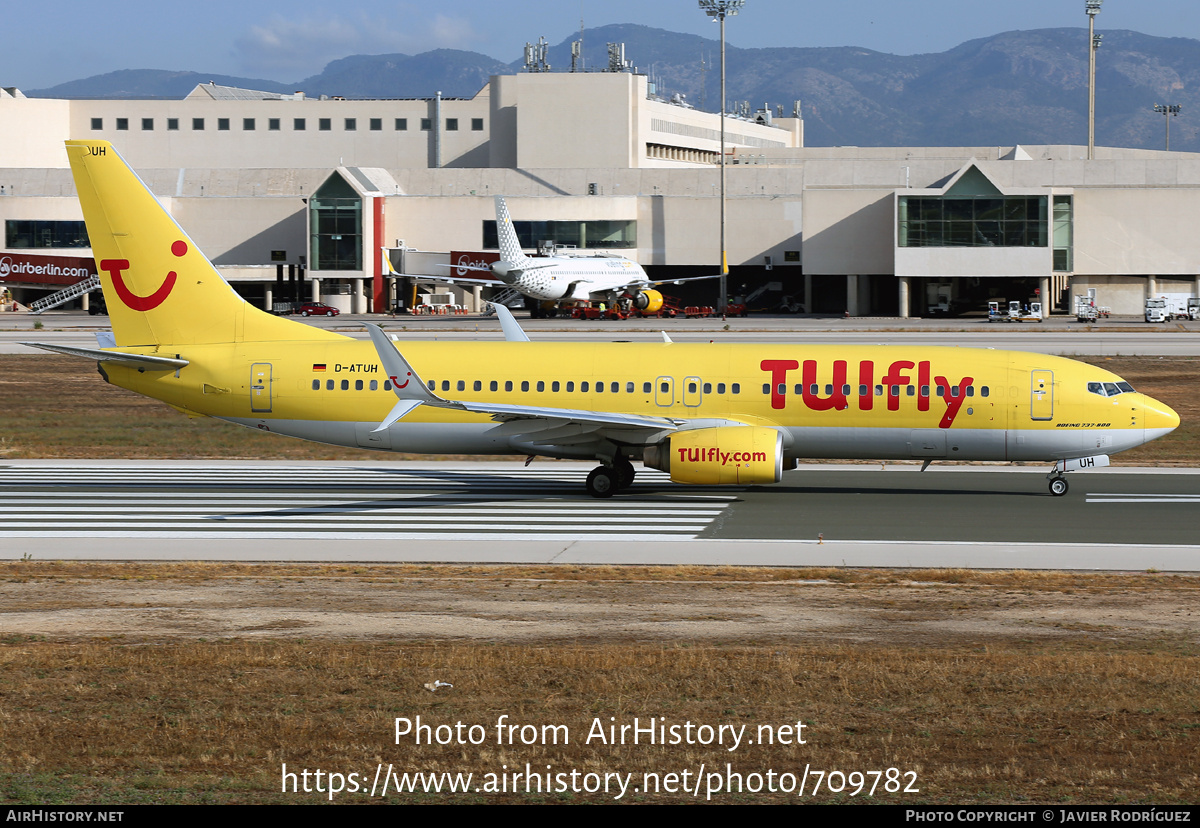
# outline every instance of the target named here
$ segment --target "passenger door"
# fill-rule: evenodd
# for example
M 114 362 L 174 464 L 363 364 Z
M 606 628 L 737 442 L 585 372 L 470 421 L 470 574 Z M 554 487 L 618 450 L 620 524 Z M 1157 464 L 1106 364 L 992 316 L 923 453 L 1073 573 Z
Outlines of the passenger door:
M 257 413 L 268 413 L 272 411 L 272 367 L 270 363 L 253 363 L 252 370 L 250 394 L 251 400 L 251 411 Z
M 1041 421 L 1047 421 L 1053 419 L 1053 372 L 1048 370 L 1032 370 L 1031 375 L 1031 393 L 1030 416 L 1032 420 Z

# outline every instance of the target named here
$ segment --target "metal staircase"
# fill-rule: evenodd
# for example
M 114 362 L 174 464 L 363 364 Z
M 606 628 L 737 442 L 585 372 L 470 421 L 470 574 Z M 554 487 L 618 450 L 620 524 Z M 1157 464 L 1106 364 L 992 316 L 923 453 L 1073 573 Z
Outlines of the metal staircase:
M 524 295 L 511 286 L 498 291 L 490 298 L 486 302 L 505 305 L 506 307 L 520 309 L 524 307 Z M 487 307 L 481 314 L 485 316 L 495 314 L 495 312 L 490 303 Z
M 100 287 L 100 279 L 96 274 L 87 279 L 54 293 L 30 303 L 29 307 L 32 314 L 36 315 L 65 303 L 72 299 L 90 292 Z

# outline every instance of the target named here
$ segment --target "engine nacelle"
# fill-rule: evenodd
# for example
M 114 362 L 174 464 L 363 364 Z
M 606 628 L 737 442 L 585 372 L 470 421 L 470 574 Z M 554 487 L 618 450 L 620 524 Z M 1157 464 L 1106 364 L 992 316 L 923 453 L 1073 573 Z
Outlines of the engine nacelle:
M 722 426 L 680 431 L 673 434 L 663 443 L 645 448 L 644 462 L 647 467 L 669 472 L 672 482 L 707 485 L 775 483 L 781 481 L 783 468 L 783 434 L 776 429 L 757 426 Z
M 660 310 L 663 305 L 663 296 L 659 291 L 651 289 L 644 289 L 636 293 L 633 298 L 633 305 L 637 310 L 649 313 L 654 313 Z

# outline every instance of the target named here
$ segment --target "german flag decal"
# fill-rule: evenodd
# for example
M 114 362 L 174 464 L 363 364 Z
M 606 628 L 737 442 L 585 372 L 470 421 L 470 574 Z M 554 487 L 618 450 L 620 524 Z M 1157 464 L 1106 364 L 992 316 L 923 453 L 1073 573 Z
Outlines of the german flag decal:
M 315 372 L 326 372 L 326 364 L 313 364 L 312 370 Z

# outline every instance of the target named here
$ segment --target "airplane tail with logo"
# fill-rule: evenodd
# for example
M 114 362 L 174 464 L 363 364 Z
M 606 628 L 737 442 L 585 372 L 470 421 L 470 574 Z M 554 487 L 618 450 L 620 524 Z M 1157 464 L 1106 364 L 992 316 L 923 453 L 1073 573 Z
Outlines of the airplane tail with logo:
M 506 270 L 523 270 L 529 268 L 535 264 L 527 257 L 523 251 L 514 228 L 505 200 L 503 196 L 495 196 L 496 221 L 500 256 Z
M 118 347 L 307 339 L 344 338 L 336 334 L 277 317 L 251 306 L 234 291 L 108 141 L 66 141 L 67 152 Z

